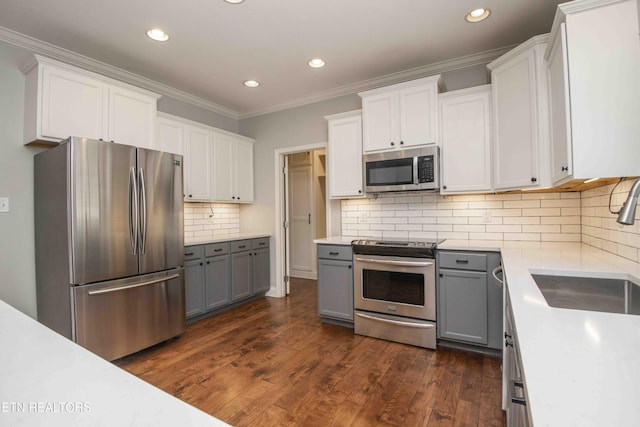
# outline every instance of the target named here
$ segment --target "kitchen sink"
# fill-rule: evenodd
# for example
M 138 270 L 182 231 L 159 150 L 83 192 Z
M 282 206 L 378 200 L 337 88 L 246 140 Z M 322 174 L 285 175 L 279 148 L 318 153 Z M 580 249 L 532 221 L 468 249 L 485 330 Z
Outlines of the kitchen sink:
M 539 274 L 531 274 L 549 306 L 561 308 L 627 314 L 640 315 L 640 285 L 628 279 L 566 276 Z

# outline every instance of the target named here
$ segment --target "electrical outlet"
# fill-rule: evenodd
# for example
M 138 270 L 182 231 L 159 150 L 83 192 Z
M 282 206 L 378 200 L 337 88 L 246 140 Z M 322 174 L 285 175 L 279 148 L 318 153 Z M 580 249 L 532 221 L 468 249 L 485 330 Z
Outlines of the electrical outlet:
M 491 212 L 490 210 L 484 210 L 483 213 L 483 222 L 486 223 L 491 223 L 492 219 Z
M 360 217 L 359 218 L 360 222 L 366 222 L 368 217 L 368 212 L 365 211 L 360 213 Z
M 1 198 L 0 199 L 0 212 L 9 212 L 9 198 L 3 197 Z

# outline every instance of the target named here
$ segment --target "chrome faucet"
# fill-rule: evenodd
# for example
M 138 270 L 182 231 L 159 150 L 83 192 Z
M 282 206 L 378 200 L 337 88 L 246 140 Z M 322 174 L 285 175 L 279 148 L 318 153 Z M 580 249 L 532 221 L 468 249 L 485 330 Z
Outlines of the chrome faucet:
M 627 199 L 624 204 L 618 215 L 617 222 L 624 225 L 630 225 L 634 224 L 636 209 L 638 202 L 638 197 L 640 193 L 640 179 L 638 179 L 633 185 L 630 190 Z

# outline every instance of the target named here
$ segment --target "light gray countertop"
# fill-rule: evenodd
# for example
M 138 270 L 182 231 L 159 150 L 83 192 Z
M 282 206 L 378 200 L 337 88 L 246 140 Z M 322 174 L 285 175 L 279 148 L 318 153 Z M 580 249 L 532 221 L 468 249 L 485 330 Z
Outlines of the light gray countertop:
M 214 243 L 224 242 L 229 241 L 233 241 L 258 238 L 271 237 L 271 234 L 267 233 L 240 233 L 238 234 L 230 234 L 222 235 L 214 237 L 200 238 L 185 239 L 184 245 L 187 246 L 200 245 Z
M 168 426 L 227 426 L 223 422 L 168 394 L 121 369 L 56 333 L 0 300 L 0 340 L 2 347 L 0 354 L 0 425 L 16 427 L 21 426 Z

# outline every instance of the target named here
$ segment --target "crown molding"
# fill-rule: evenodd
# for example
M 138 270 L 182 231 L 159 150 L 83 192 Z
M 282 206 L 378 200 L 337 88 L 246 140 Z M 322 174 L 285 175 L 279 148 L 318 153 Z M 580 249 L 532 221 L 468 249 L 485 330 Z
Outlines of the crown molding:
M 211 102 L 204 99 L 116 67 L 40 40 L 0 26 L 0 40 L 29 50 L 37 54 L 111 78 L 166 96 L 197 106 L 233 119 L 238 120 L 239 116 L 237 111 Z M 25 69 L 33 65 L 35 61 L 30 61 L 20 69 Z
M 418 67 L 355 83 L 323 91 L 316 92 L 307 96 L 291 101 L 267 107 L 247 110 L 239 112 L 240 119 L 244 119 L 322 101 L 341 96 L 348 95 L 389 85 L 420 78 L 477 65 L 487 64 L 517 46 L 512 45 L 439 62 L 425 66 Z
M 185 102 L 190 104 L 236 120 L 240 120 L 326 100 L 337 97 L 398 83 L 477 65 L 487 64 L 515 47 L 514 45 L 504 47 L 464 56 L 379 77 L 318 92 L 290 101 L 260 108 L 237 111 L 155 81 L 43 41 L 0 26 L 0 40 L 26 49 L 40 55 L 90 71 Z

